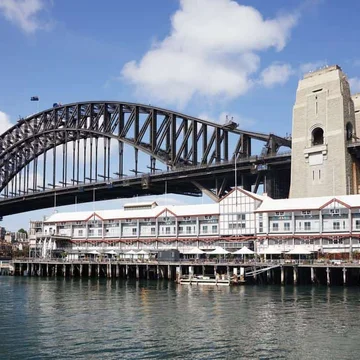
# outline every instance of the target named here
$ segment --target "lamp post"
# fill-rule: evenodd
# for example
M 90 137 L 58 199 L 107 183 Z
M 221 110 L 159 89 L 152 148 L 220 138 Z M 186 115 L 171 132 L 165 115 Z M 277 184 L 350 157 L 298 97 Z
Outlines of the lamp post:
M 235 174 L 234 172 L 235 192 L 235 212 L 236 222 L 235 234 L 236 238 L 238 234 L 238 229 L 239 225 L 238 220 L 238 212 L 237 205 L 238 207 L 237 194 L 237 161 L 240 154 L 241 153 L 234 153 L 234 168 Z

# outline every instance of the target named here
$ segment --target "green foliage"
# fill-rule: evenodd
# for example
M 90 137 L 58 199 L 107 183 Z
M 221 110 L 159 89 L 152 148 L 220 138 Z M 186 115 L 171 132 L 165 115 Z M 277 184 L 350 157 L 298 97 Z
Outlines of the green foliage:
M 25 233 L 27 237 L 28 234 L 26 230 L 22 228 L 21 228 L 17 231 L 20 233 Z

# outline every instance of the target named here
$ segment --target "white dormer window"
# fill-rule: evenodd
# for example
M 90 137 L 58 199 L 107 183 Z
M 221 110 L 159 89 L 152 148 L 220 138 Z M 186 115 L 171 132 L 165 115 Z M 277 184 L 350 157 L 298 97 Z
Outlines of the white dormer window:
M 205 218 L 205 220 L 211 220 L 213 217 L 210 215 L 206 215 Z
M 284 214 L 284 212 L 275 212 L 275 215 L 278 216 L 283 216 Z
M 182 220 L 186 221 L 190 221 L 192 219 L 188 216 L 186 216 L 182 218 L 184 219 Z
M 313 213 L 309 210 L 305 210 L 301 212 L 303 216 L 304 215 L 310 215 Z
M 330 209 L 329 212 L 330 214 L 335 215 L 339 215 L 340 211 L 339 209 Z

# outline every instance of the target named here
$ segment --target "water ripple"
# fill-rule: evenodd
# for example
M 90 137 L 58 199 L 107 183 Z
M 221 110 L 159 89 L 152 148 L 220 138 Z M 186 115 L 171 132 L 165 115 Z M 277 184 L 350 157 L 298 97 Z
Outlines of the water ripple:
M 142 282 L 98 279 L 71 279 L 0 277 L 0 359 L 213 359 L 355 359 L 360 349 L 358 340 L 360 333 L 359 288 L 352 288 L 247 286 L 234 288 L 224 287 L 179 286 L 165 281 L 146 281 Z

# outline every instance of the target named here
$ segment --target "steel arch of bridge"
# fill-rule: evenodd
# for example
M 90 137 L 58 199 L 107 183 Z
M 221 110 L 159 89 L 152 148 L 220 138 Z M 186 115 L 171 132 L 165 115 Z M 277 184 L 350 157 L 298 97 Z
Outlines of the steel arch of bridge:
M 108 101 L 91 101 L 64 105 L 49 109 L 22 119 L 0 136 L 0 190 L 2 197 L 0 204 L 4 201 L 13 198 L 26 199 L 42 193 L 59 192 L 59 188 L 65 189 L 75 188 L 88 189 L 102 183 L 111 183 L 115 180 L 128 178 L 123 168 L 128 165 L 128 155 L 124 150 L 125 145 L 134 151 L 131 163 L 133 169 L 128 170 L 137 176 L 148 172 L 149 178 L 156 175 L 159 169 L 168 173 L 190 170 L 199 166 L 211 167 L 252 157 L 251 146 L 252 140 L 263 142 L 263 155 L 275 155 L 281 146 L 291 147 L 291 141 L 274 135 L 240 130 L 235 123 L 218 124 L 157 107 L 132 103 Z M 145 171 L 139 162 L 139 153 L 147 155 L 148 161 Z M 194 192 L 193 188 L 201 188 L 201 184 L 193 182 L 189 189 L 188 193 Z M 177 188 L 173 186 L 172 192 L 187 193 L 184 187 Z M 223 185 L 221 190 L 216 192 L 218 197 L 223 196 L 225 189 Z M 160 193 L 164 190 L 155 189 L 152 193 Z M 110 145 L 117 142 L 117 150 Z

